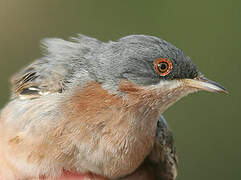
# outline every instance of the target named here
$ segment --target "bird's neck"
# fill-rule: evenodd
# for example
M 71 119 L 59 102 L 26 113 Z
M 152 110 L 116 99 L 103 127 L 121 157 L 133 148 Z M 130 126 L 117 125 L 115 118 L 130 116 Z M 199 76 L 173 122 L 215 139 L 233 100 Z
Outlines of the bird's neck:
M 102 88 L 100 84 L 94 83 L 88 85 L 80 91 L 77 91 L 73 94 L 64 102 L 63 109 L 65 120 L 68 127 L 65 127 L 67 133 L 72 135 L 68 139 L 76 142 L 76 137 L 82 141 L 79 141 L 80 145 L 79 152 L 83 151 L 81 148 L 81 143 L 88 142 L 88 152 L 98 152 L 98 157 L 94 163 L 97 163 L 99 157 L 104 156 L 106 160 L 100 159 L 100 160 L 103 165 L 102 169 L 97 168 L 92 172 L 103 174 L 109 177 L 117 177 L 123 174 L 128 174 L 135 170 L 150 152 L 154 142 L 157 122 L 159 115 L 158 102 L 154 100 L 156 98 L 136 89 L 126 89 L 122 86 L 120 86 L 120 91 L 126 92 L 126 96 L 123 97 L 111 94 Z M 90 165 L 91 158 L 87 161 Z M 76 129 L 81 129 L 77 131 Z
M 120 85 L 119 91 L 126 93 L 126 95 L 122 96 L 111 94 L 107 92 L 109 91 L 103 89 L 101 85 L 97 83 L 93 83 L 88 85 L 83 89 L 81 89 L 81 92 L 77 91 L 69 98 L 67 103 L 65 103 L 63 111 L 68 112 L 67 116 L 76 119 L 76 123 L 80 124 L 84 123 L 82 129 L 85 126 L 93 130 L 97 130 L 102 133 L 109 135 L 109 130 L 112 135 L 117 134 L 117 136 L 127 136 L 131 135 L 141 141 L 149 141 L 146 143 L 151 143 L 150 138 L 154 138 L 156 129 L 156 125 L 158 118 L 160 114 L 160 104 L 158 98 L 148 92 L 142 90 L 128 84 Z

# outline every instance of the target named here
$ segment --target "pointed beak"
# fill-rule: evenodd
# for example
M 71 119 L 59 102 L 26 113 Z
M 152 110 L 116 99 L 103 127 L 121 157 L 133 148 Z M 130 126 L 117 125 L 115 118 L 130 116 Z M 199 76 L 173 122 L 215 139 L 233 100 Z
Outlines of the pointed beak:
M 221 85 L 216 82 L 210 80 L 204 77 L 198 77 L 194 79 L 183 79 L 183 81 L 185 85 L 185 86 L 195 88 L 199 90 L 209 91 L 210 92 L 221 93 L 228 94 L 228 91 Z

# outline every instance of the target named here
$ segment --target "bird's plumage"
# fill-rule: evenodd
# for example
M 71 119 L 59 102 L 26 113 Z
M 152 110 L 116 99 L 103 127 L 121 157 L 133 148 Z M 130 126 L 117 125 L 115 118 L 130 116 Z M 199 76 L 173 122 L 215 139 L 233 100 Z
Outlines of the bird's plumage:
M 23 91 L 32 87 L 36 89 L 36 91 L 32 93 L 37 95 L 36 96 L 46 93 L 62 92 L 64 88 L 67 88 L 69 83 L 70 84 L 77 79 L 81 82 L 86 82 L 90 80 L 89 74 L 87 71 L 86 64 L 85 64 L 87 57 L 92 56 L 100 47 L 102 43 L 96 39 L 88 37 L 83 35 L 79 35 L 78 38 L 73 38 L 73 42 L 67 41 L 60 39 L 55 38 L 47 39 L 43 39 L 42 44 L 45 56 L 39 59 L 38 59 L 22 70 L 14 75 L 12 79 L 13 92 L 13 96 L 23 95 L 26 93 Z
M 151 152 L 147 157 L 139 168 L 133 173 L 132 174 L 125 177 L 121 178 L 121 180 L 175 180 L 177 176 L 178 160 L 175 147 L 172 133 L 167 124 L 165 118 L 161 115 L 158 121 L 156 133 L 156 139 L 153 148 Z
M 204 83 L 198 85 L 198 79 L 201 75 L 194 63 L 177 48 L 169 43 L 153 36 L 135 35 L 124 37 L 115 42 L 103 42 L 80 34 L 77 38 L 72 38 L 72 42 L 59 39 L 45 39 L 43 43 L 45 56 L 35 61 L 12 77 L 12 98 L 2 111 L 0 117 L 0 174 L 3 179 L 23 179 L 44 177 L 49 178 L 59 177 L 65 171 L 83 173 L 93 173 L 111 179 L 132 180 L 136 178 L 146 180 L 175 180 L 177 172 L 177 160 L 172 135 L 165 121 L 161 115 L 167 108 L 182 97 L 203 87 L 219 91 L 224 91 L 221 87 L 215 88 Z M 158 59 L 163 59 L 172 65 L 172 69 L 163 75 L 159 73 L 153 63 Z

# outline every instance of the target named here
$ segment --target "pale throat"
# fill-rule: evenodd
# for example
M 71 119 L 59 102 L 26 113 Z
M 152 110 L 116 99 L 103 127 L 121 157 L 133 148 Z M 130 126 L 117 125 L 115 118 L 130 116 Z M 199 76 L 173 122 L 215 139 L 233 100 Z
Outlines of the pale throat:
M 191 93 L 198 91 L 197 89 L 188 87 L 180 80 L 162 80 L 164 81 L 160 81 L 158 84 L 149 86 L 150 87 L 146 87 L 146 90 L 151 91 L 154 95 L 155 93 L 159 103 L 159 113 L 161 114 L 165 112 L 168 108 L 183 97 L 184 97 Z

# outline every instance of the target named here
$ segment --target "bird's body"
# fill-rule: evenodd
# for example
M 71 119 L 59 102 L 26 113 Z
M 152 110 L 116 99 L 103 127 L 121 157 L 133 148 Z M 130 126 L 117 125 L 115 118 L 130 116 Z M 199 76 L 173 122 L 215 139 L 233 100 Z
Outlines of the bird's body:
M 56 39 L 45 40 L 44 44 L 47 48 L 46 56 L 34 62 L 13 77 L 13 91 L 12 98 L 2 111 L 0 118 L 0 175 L 4 179 L 27 179 L 44 177 L 49 179 L 60 177 L 64 171 L 80 173 L 93 173 L 109 179 L 152 179 L 162 179 L 171 180 L 176 178 L 176 157 L 170 132 L 160 115 L 172 104 L 184 96 L 201 88 L 200 85 L 188 82 L 192 79 L 203 78 L 195 66 L 180 50 L 163 40 L 149 36 L 129 36 L 121 39 L 117 42 L 105 43 L 82 35 L 73 42 Z M 209 90 L 216 90 L 213 85 Z M 165 69 L 166 65 L 170 69 Z
M 115 178 L 131 173 L 137 168 L 151 151 L 155 140 L 156 126 L 159 114 L 157 110 L 159 104 L 149 104 L 139 96 L 145 97 L 145 92 L 138 92 L 142 90 L 132 89 L 129 96 L 124 99 L 109 94 L 98 85 L 94 83 L 89 85 L 79 93 L 79 91 L 71 92 L 70 97 L 57 94 L 50 94 L 40 98 L 20 100 L 16 99 L 11 102 L 2 113 L 1 119 L 4 129 L 0 129 L 5 139 L 8 139 L 8 147 L 2 146 L 6 148 L 12 162 L 19 163 L 21 171 L 31 171 L 34 175 L 34 170 L 41 174 L 61 175 L 62 169 L 86 172 L 94 172 L 98 174 L 102 174 L 108 177 Z M 40 107 L 46 112 L 37 111 Z M 13 111 L 15 112 L 14 117 L 9 114 Z M 88 169 L 84 169 L 87 165 Z M 154 98 L 154 95 L 149 98 Z M 36 127 L 42 127 L 41 129 Z

